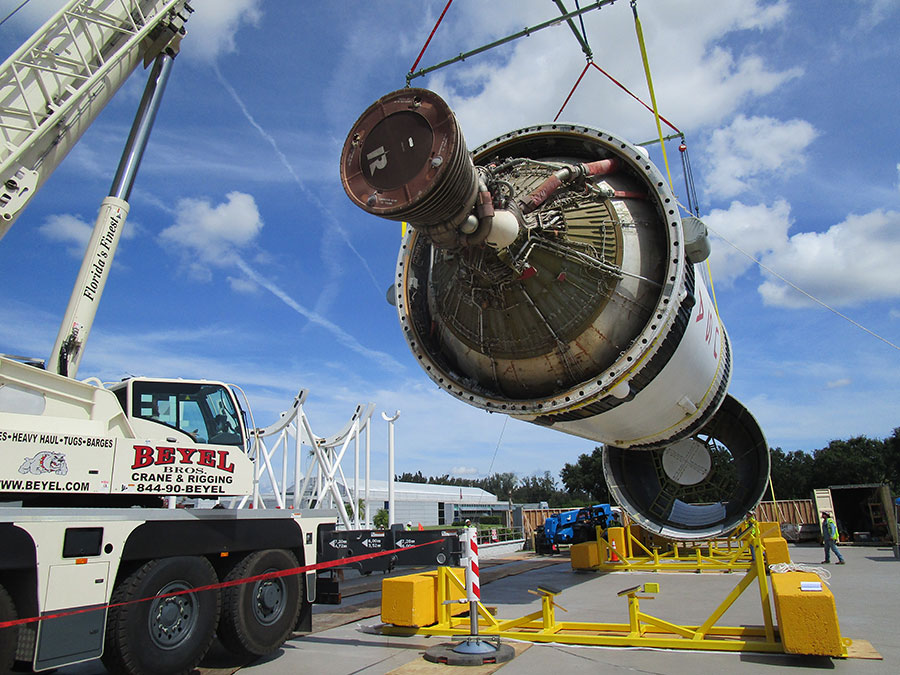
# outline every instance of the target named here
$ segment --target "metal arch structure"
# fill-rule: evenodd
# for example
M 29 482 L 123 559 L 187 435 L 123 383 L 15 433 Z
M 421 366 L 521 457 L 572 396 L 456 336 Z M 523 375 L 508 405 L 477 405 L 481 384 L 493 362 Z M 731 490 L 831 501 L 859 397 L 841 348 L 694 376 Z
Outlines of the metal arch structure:
M 300 502 L 316 508 L 336 508 L 345 527 L 351 529 L 350 518 L 354 521 L 352 527 L 358 530 L 361 526 L 359 508 L 359 467 L 360 433 L 366 431 L 366 447 L 370 448 L 370 428 L 369 423 L 375 408 L 374 402 L 365 405 L 358 404 L 350 419 L 341 431 L 330 437 L 315 437 L 309 425 L 309 420 L 305 415 L 301 418 L 308 438 L 312 438 L 315 442 L 311 443 L 316 461 L 314 465 L 310 465 L 299 488 L 294 490 L 299 496 Z M 352 440 L 354 447 L 354 488 L 351 495 L 341 463 Z M 349 515 L 345 507 L 347 503 L 351 504 Z M 313 477 L 315 488 L 311 487 Z M 369 515 L 367 506 L 367 520 Z
M 359 474 L 360 435 L 364 436 L 367 478 L 371 442 L 370 435 L 370 423 L 375 407 L 374 403 L 358 404 L 347 423 L 337 432 L 329 436 L 316 435 L 304 407 L 309 391 L 302 388 L 294 399 L 290 409 L 281 413 L 279 420 L 269 426 L 252 430 L 252 452 L 256 465 L 253 494 L 245 496 L 234 505 L 238 508 L 268 508 L 259 487 L 266 477 L 272 487 L 275 508 L 308 509 L 312 508 L 337 510 L 342 526 L 357 529 L 371 524 L 371 511 L 367 501 L 364 515 L 360 513 L 359 504 L 360 495 Z M 341 464 L 352 443 L 354 450 L 354 482 L 351 490 Z M 307 453 L 312 459 L 303 471 L 303 458 Z M 289 467 L 292 463 L 294 472 L 289 477 Z M 304 445 L 311 449 L 305 452 Z
M 185 0 L 69 0 L 50 20 L 0 66 L 0 238 L 6 233 L 28 202 L 76 143 L 124 82 L 143 60 L 145 66 L 164 50 L 177 47 L 187 16 L 192 11 Z

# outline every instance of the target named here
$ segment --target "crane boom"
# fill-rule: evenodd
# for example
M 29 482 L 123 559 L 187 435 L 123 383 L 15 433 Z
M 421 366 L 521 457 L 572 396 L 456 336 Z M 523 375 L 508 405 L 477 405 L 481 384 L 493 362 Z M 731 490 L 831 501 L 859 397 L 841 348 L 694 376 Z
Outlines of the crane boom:
M 4 236 L 22 210 L 141 61 L 147 65 L 154 57 L 180 38 L 189 9 L 185 0 L 70 0 L 40 29 L 0 66 L 0 239 Z

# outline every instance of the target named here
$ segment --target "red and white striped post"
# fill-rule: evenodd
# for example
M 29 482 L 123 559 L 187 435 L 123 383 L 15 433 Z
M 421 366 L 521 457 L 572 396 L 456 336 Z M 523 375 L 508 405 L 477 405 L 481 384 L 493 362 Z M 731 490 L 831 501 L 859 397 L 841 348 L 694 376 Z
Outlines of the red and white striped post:
M 466 569 L 465 577 L 466 581 L 467 600 L 471 602 L 480 601 L 480 591 L 478 557 L 477 528 L 467 528 L 465 533 Z
M 478 611 L 478 605 L 480 601 L 480 588 L 478 554 L 477 528 L 467 526 L 460 537 L 463 554 L 461 558 L 465 565 L 466 599 L 469 603 L 470 623 L 470 636 L 455 646 L 452 651 L 474 660 L 464 662 L 465 665 L 479 665 L 476 659 L 482 659 L 491 654 L 491 663 L 500 662 L 495 660 L 501 655 L 499 641 L 496 646 L 479 638 Z M 506 646 L 506 651 L 502 653 L 503 660 L 509 660 L 515 652 Z
M 471 635 L 478 636 L 478 613 L 477 604 L 480 600 L 480 586 L 477 536 L 477 528 L 468 527 L 464 534 L 464 546 L 466 566 L 465 570 L 466 592 L 470 607 L 470 625 Z

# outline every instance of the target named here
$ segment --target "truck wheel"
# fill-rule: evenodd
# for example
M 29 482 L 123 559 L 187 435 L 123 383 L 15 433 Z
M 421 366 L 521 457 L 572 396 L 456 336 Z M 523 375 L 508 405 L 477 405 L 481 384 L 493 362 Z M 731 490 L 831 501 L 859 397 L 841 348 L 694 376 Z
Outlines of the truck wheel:
M 0 673 L 10 672 L 15 658 L 18 640 L 18 626 L 0 628 Z M 0 622 L 10 621 L 18 618 L 15 605 L 6 590 L 0 585 Z
M 103 661 L 109 671 L 128 675 L 173 674 L 187 674 L 196 666 L 206 653 L 213 639 L 220 608 L 220 596 L 216 589 L 162 598 L 155 597 L 184 590 L 217 584 L 218 579 L 212 565 L 203 557 L 174 557 L 150 560 L 117 585 L 110 603 L 134 603 L 110 608 L 109 613 Z M 145 598 L 153 598 L 143 602 L 134 602 Z
M 282 645 L 291 634 L 296 623 L 299 611 L 301 585 L 297 574 L 231 586 L 223 590 L 222 613 L 218 630 L 218 637 L 223 646 L 236 655 L 246 658 L 258 657 L 270 653 Z M 249 577 L 296 568 L 299 564 L 294 554 L 287 550 L 274 549 L 253 552 L 236 565 L 226 577 L 227 582 Z

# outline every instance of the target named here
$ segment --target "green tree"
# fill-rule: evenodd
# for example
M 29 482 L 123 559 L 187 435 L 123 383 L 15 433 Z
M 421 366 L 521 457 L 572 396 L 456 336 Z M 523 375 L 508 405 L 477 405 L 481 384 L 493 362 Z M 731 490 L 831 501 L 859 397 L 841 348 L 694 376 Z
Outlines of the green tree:
M 583 500 L 593 503 L 610 503 L 610 495 L 602 469 L 602 447 L 595 447 L 592 454 L 581 454 L 575 464 L 565 464 L 560 473 L 563 484 L 571 496 L 577 498 L 583 495 Z
M 559 490 L 555 480 L 548 470 L 541 474 L 536 474 L 523 478 L 512 494 L 514 501 L 521 503 L 535 503 L 546 501 L 551 506 L 562 505 L 566 500 L 566 493 Z
M 861 435 L 847 440 L 833 440 L 824 448 L 816 450 L 813 454 L 813 461 L 811 475 L 811 488 L 817 488 L 838 485 L 888 482 L 889 473 L 885 441 L 872 439 Z
M 815 486 L 811 484 L 814 459 L 808 452 L 798 450 L 791 452 L 786 452 L 779 448 L 770 449 L 771 472 L 770 472 L 776 500 L 808 499 Z M 767 491 L 764 499 L 771 500 L 771 492 Z
M 389 524 L 388 521 L 389 519 L 389 515 L 387 510 L 383 508 L 379 508 L 373 518 L 373 524 L 375 528 L 380 529 L 387 529 Z
M 517 476 L 512 472 L 505 472 L 503 473 L 496 473 L 486 478 L 479 481 L 477 486 L 491 493 L 496 495 L 499 500 L 505 501 L 510 499 L 519 482 Z
M 409 472 L 405 472 L 399 475 L 395 476 L 395 480 L 400 482 L 421 483 L 426 483 L 429 481 L 423 475 L 421 471 L 418 471 L 414 474 Z
M 893 434 L 884 440 L 885 466 L 886 480 L 890 484 L 894 494 L 900 494 L 900 427 L 893 429 Z

